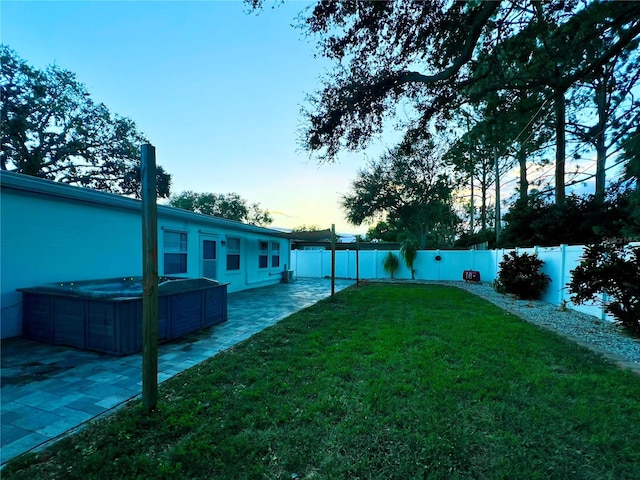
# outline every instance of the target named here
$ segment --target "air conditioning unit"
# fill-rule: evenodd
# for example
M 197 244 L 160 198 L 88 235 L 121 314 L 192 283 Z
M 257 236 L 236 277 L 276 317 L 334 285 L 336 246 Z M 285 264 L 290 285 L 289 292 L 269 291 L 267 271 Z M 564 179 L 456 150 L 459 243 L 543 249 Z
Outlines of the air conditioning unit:
M 283 273 L 282 282 L 285 283 L 289 283 L 293 282 L 294 278 L 293 277 L 294 271 L 292 270 L 284 270 Z

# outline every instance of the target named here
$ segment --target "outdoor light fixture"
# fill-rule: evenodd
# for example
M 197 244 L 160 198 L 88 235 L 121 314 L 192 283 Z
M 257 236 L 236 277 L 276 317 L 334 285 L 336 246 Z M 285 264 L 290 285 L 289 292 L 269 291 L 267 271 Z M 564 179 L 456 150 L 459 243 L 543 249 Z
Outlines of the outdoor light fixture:
M 221 246 L 226 246 L 226 242 L 225 240 L 221 240 Z

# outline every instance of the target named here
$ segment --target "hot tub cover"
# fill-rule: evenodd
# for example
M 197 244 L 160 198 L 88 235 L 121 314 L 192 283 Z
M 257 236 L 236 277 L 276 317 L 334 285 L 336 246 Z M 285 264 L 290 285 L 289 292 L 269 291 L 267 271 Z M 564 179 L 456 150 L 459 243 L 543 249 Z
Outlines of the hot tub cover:
M 18 289 L 18 291 L 29 293 L 44 293 L 57 295 L 97 298 L 141 298 L 143 293 L 143 284 L 142 277 L 121 277 L 117 278 L 63 282 L 54 282 L 32 287 Z M 219 285 L 218 281 L 203 277 L 197 278 L 159 277 L 159 296 L 170 295 L 190 291 L 195 291 L 208 288 L 212 286 Z

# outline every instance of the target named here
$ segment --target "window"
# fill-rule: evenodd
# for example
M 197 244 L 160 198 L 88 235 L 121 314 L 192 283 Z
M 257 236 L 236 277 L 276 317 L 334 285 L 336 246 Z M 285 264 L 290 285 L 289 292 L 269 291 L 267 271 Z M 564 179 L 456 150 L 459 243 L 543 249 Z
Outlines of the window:
M 202 260 L 216 260 L 216 242 L 212 240 L 203 240 L 202 245 Z
M 263 241 L 259 241 L 259 253 L 258 257 L 259 269 L 263 269 L 268 267 L 268 263 L 269 247 L 268 242 Z
M 240 238 L 228 237 L 227 240 L 227 271 L 240 270 Z
M 201 238 L 201 273 L 204 278 L 216 279 L 217 273 L 217 240 Z
M 277 242 L 272 242 L 271 260 L 271 264 L 272 268 L 275 268 L 280 266 L 280 244 Z
M 164 275 L 186 273 L 187 271 L 187 232 L 164 231 Z

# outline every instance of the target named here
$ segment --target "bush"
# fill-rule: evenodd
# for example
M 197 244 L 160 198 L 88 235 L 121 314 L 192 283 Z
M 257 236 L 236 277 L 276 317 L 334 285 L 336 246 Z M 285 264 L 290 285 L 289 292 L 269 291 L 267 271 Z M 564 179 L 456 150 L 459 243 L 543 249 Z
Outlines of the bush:
M 497 281 L 496 290 L 516 295 L 519 299 L 539 299 L 547 288 L 548 284 L 551 280 L 549 276 L 539 271 L 544 262 L 534 255 L 529 255 L 526 253 L 519 255 L 515 252 L 510 252 L 510 255 L 504 255 L 504 259 L 500 264 L 500 270 Z
M 640 335 L 640 247 L 632 247 L 628 245 L 611 243 L 604 243 L 587 246 L 583 255 L 581 264 L 572 271 L 572 278 L 568 289 L 572 293 L 571 300 L 574 304 L 579 304 L 597 299 L 598 294 L 603 293 L 610 298 L 604 302 L 605 311 L 610 314 L 627 329 L 636 335 Z
M 385 257 L 383 263 L 383 267 L 385 272 L 389 273 L 392 279 L 394 278 L 394 274 L 399 268 L 399 260 L 397 256 L 390 251 Z
M 405 240 L 400 248 L 400 252 L 407 266 L 411 272 L 411 279 L 414 280 L 415 278 L 415 270 L 413 267 L 417 254 L 417 247 L 416 243 L 411 240 Z

